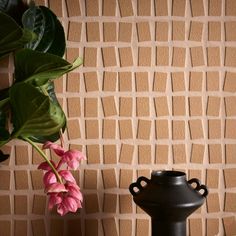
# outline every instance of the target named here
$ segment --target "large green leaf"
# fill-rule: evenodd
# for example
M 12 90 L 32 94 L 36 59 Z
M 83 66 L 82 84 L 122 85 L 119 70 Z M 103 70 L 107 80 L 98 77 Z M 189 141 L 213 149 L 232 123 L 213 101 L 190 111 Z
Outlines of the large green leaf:
M 0 11 L 1 11 L 9 15 L 19 24 L 21 24 L 21 18 L 24 12 L 28 7 L 26 3 L 24 1 L 20 0 L 0 0 Z
M 57 132 L 56 133 L 49 136 L 45 136 L 39 135 L 35 136 L 31 136 L 30 139 L 35 142 L 41 143 L 45 143 L 47 141 L 55 142 L 56 141 L 60 138 L 60 133 L 61 131 Z M 50 98 L 50 99 L 54 104 L 59 105 L 59 103 L 56 96 L 54 88 L 54 83 L 52 82 L 48 82 L 48 83 L 44 85 L 41 87 L 39 88 L 46 92 Z M 62 131 L 63 133 L 66 127 L 66 121 L 64 125 L 62 128 Z
M 60 106 L 51 102 L 49 97 L 41 93 L 38 89 L 31 85 L 26 83 L 16 83 L 11 87 L 10 92 L 10 101 L 12 108 L 12 120 L 14 129 L 13 132 L 13 137 L 18 138 L 28 138 L 39 135 L 42 136 L 49 136 L 54 134 L 58 132 L 64 126 L 66 119 L 64 114 Z
M 36 86 L 41 86 L 49 81 L 57 78 L 73 70 L 82 64 L 82 59 L 78 58 L 71 64 L 65 60 L 58 56 L 52 54 L 39 52 L 28 49 L 23 49 L 18 51 L 15 55 L 15 81 L 17 82 L 24 81 L 32 84 Z
M 9 16 L 0 11 L 0 57 L 4 56 L 13 51 L 14 51 L 19 48 L 22 48 L 26 43 L 31 41 L 35 39 L 35 34 L 26 29 L 23 29 Z
M 33 42 L 26 45 L 26 47 L 35 50 L 43 52 L 48 52 L 62 57 L 64 55 L 66 43 L 65 42 L 65 37 L 64 30 L 61 24 L 54 13 L 48 8 L 43 6 L 31 6 L 24 14 L 22 18 L 22 22 L 25 28 L 32 31 L 37 34 L 38 38 Z
M 5 112 L 2 110 L 0 110 L 0 141 L 4 141 L 9 139 L 10 135 L 7 129 L 6 128 L 6 121 L 7 121 Z

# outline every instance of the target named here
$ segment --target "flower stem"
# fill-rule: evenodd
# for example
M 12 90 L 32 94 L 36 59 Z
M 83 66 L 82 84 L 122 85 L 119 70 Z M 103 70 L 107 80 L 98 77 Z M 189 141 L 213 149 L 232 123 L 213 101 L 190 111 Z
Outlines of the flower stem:
M 62 180 L 59 174 L 56 169 L 50 161 L 46 155 L 38 146 L 37 144 L 36 146 L 36 143 L 32 141 L 28 138 L 24 138 L 26 137 L 22 138 L 29 143 L 31 145 L 33 145 L 31 146 L 37 150 L 37 151 L 44 159 L 48 164 L 56 176 L 58 181 L 62 184 L 63 184 Z

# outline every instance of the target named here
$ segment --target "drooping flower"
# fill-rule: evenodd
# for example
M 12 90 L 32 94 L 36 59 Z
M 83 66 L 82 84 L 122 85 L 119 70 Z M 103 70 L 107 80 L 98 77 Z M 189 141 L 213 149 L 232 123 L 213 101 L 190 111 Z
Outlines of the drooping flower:
M 65 151 L 60 145 L 52 143 L 53 142 L 48 141 L 43 145 L 43 149 L 48 149 L 48 148 L 54 151 L 57 155 L 61 157 L 61 161 L 62 163 L 66 163 L 71 169 L 76 170 L 79 166 L 79 165 L 82 160 L 86 160 L 86 158 L 83 154 L 83 153 L 77 150 L 71 150 Z

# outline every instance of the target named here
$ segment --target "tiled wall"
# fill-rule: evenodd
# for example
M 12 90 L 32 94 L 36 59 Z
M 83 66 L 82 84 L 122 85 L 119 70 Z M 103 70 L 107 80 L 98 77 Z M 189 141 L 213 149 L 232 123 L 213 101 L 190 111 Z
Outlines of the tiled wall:
M 11 154 L 10 161 L 0 166 L 0 235 L 67 236 L 78 235 L 95 236 L 148 236 L 151 232 L 149 217 L 136 207 L 128 190 L 128 185 L 143 175 L 149 177 L 152 170 L 167 169 L 176 169 L 185 171 L 189 178 L 196 177 L 208 185 L 210 192 L 205 205 L 189 218 L 188 231 L 190 236 L 236 235 L 236 96 L 236 0 L 51 0 L 50 2 L 41 0 L 36 2 L 48 5 L 61 19 L 67 35 L 67 49 L 66 58 L 71 62 L 78 54 L 84 58 L 84 65 L 56 83 L 58 96 L 68 118 L 68 131 L 64 136 L 67 146 L 78 148 L 87 154 L 87 161 L 81 165 L 80 172 L 75 174 L 84 194 L 84 207 L 79 213 L 61 217 L 46 210 L 46 199 L 41 180 L 42 172 L 37 170 L 37 165 L 41 160 L 35 151 L 22 142 L 12 142 L 11 146 L 5 147 Z M 1 78 L 8 78 L 11 65 L 6 62 L 1 71 Z

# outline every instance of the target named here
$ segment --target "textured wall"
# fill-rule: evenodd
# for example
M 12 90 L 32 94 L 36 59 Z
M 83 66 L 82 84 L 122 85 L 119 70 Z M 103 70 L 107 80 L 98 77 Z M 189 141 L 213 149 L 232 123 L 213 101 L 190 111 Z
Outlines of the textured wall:
M 13 142 L 11 146 L 5 147 L 11 154 L 10 161 L 0 166 L 0 235 L 67 236 L 77 235 L 96 236 L 148 236 L 151 231 L 149 217 L 135 206 L 127 188 L 139 176 L 144 175 L 150 177 L 151 170 L 164 169 L 174 169 L 186 171 L 188 178 L 196 177 L 209 186 L 210 194 L 205 205 L 189 218 L 188 232 L 190 236 L 236 235 L 236 105 L 236 41 L 236 0 L 230 0 L 52 0 L 35 2 L 48 5 L 60 17 L 67 35 L 67 49 L 66 58 L 71 62 L 78 54 L 84 58 L 84 66 L 64 77 L 56 85 L 59 99 L 68 117 L 68 131 L 64 136 L 67 146 L 80 148 L 87 156 L 87 161 L 82 164 L 80 172 L 75 173 L 85 197 L 84 207 L 79 213 L 61 217 L 47 211 L 46 197 L 44 193 L 41 179 L 42 173 L 36 169 L 41 159 L 31 148 L 22 142 Z M 0 73 L 1 78 L 11 77 L 12 66 L 6 61 Z M 7 86 L 1 79 L 0 86 Z

